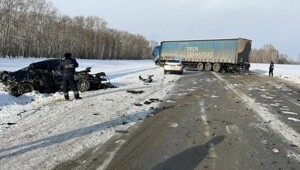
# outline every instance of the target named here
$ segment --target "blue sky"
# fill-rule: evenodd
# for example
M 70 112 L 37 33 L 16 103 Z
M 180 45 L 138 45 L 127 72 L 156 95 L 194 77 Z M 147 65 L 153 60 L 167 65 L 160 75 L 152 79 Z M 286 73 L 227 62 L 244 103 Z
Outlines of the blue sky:
M 281 54 L 287 54 L 290 58 L 297 59 L 300 52 L 300 21 L 299 23 L 300 12 L 299 8 L 300 4 L 300 0 L 204 0 L 46 0 L 52 2 L 54 7 L 58 9 L 59 14 L 71 16 L 97 16 L 104 19 L 108 23 L 108 27 L 126 31 L 136 34 L 140 34 L 144 36 L 149 40 L 154 40 L 159 42 L 164 40 L 197 39 L 228 38 L 235 38 L 239 37 L 251 39 L 253 48 L 260 48 L 266 44 L 272 44 Z

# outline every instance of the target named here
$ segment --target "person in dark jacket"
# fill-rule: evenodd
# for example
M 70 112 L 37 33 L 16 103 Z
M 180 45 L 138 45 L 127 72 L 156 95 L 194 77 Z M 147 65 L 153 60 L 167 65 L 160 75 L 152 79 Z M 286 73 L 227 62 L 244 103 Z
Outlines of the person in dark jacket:
M 74 78 L 75 72 L 75 67 L 76 69 L 79 65 L 75 59 L 71 58 L 71 53 L 65 53 L 64 57 L 65 57 L 60 63 L 59 68 L 58 66 L 58 71 L 62 72 L 63 76 L 63 88 L 64 96 L 65 100 L 69 100 L 69 96 L 68 92 L 70 87 L 73 92 L 74 92 L 74 95 L 75 99 L 81 99 L 83 98 L 79 97 L 79 93 L 78 91 L 77 84 Z
M 272 76 L 273 77 L 274 64 L 272 60 L 269 67 L 269 76 Z
M 246 72 L 244 73 L 249 75 L 250 74 L 249 67 L 250 69 L 250 65 L 249 61 L 246 61 L 244 64 L 245 71 Z

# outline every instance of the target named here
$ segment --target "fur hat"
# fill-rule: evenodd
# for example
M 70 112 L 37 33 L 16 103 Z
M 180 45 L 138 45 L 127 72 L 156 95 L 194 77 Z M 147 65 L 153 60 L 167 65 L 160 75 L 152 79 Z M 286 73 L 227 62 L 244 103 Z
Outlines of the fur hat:
M 64 56 L 66 59 L 70 59 L 72 55 L 71 53 L 65 53 Z

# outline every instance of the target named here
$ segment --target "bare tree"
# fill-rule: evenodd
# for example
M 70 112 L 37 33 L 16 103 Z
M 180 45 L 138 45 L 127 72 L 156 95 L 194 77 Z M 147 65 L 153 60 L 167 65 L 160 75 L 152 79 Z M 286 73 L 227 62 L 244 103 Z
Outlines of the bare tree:
M 255 48 L 251 50 L 250 57 L 250 62 L 257 63 L 268 63 L 271 61 L 275 62 L 273 63 L 284 64 L 288 64 L 295 63 L 291 58 L 290 60 L 287 54 L 280 54 L 278 50 L 270 44 L 266 44 L 268 45 L 264 45 L 261 49 L 255 49 Z

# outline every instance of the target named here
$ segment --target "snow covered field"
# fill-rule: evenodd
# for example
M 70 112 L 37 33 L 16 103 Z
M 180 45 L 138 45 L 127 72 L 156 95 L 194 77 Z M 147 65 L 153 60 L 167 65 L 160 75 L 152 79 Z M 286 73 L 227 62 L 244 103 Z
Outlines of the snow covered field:
M 155 101 L 150 104 L 143 103 L 152 99 L 164 100 L 165 95 L 175 84 L 174 82 L 181 76 L 169 74 L 164 76 L 162 68 L 155 66 L 151 60 L 135 61 L 110 61 L 88 60 L 78 60 L 80 67 L 76 70 L 82 70 L 89 66 L 92 66 L 92 73 L 101 72 L 106 72 L 112 84 L 118 86 L 118 88 L 85 92 L 80 94 L 84 99 L 80 100 L 65 101 L 61 92 L 53 94 L 41 94 L 34 92 L 17 97 L 12 96 L 3 90 L 3 86 L 0 82 L 0 136 L 1 140 L 0 149 L 0 169 L 18 169 L 22 170 L 31 169 L 50 169 L 60 162 L 64 161 L 81 154 L 85 151 L 95 146 L 105 142 L 111 137 L 116 134 L 118 130 L 125 130 L 139 122 L 149 115 L 151 116 L 151 111 L 159 106 L 160 101 Z M 279 65 L 275 64 L 274 73 L 274 77 L 278 77 L 300 84 L 300 65 Z M 40 61 L 44 59 L 0 59 L 0 70 L 14 71 L 24 67 L 33 62 Z M 260 74 L 268 74 L 268 64 L 251 64 L 250 71 Z M 145 84 L 138 79 L 139 74 L 145 78 L 149 75 L 154 75 L 152 83 Z M 143 94 L 134 94 L 126 92 L 128 90 L 144 90 Z M 136 106 L 133 104 L 141 104 L 141 106 Z M 73 97 L 72 92 L 70 92 L 70 97 Z

